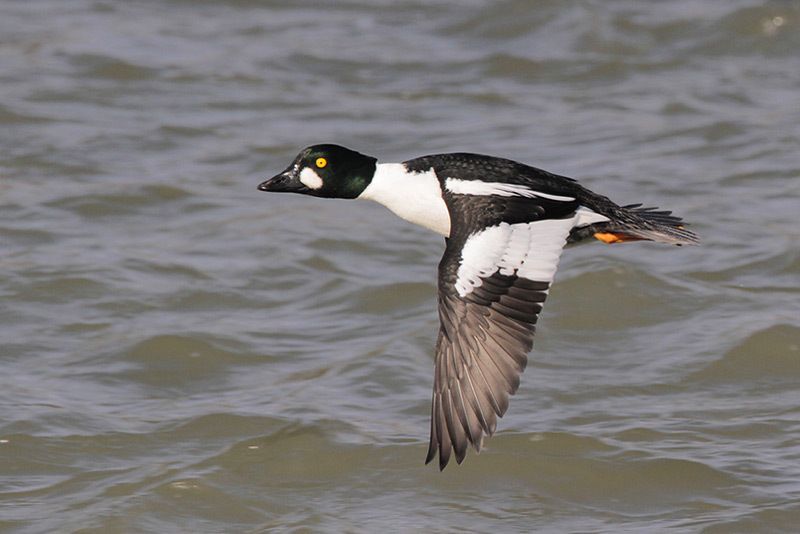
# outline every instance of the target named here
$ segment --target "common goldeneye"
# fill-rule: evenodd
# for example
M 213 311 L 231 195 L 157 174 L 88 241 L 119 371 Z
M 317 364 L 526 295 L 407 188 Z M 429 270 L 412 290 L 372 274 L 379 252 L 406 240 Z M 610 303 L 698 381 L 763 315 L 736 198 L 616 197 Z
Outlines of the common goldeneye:
M 438 301 L 440 328 L 436 345 L 430 438 L 426 464 L 438 454 L 440 470 L 445 468 L 454 450 L 458 464 L 464 460 L 469 443 L 479 452 L 484 437 L 494 434 L 498 417 L 505 415 L 511 395 L 516 392 L 532 346 L 536 322 L 554 277 L 564 245 L 591 237 L 606 243 L 646 240 L 678 245 L 697 244 L 698 238 L 669 212 L 633 205 L 619 206 L 607 198 L 587 190 L 572 179 L 506 159 L 477 154 L 455 153 L 424 156 L 401 163 L 378 163 L 377 159 L 331 143 L 306 147 L 283 172 L 257 186 L 260 191 L 297 193 L 326 198 L 375 200 L 405 220 L 423 226 L 445 237 L 446 247 L 438 268 Z

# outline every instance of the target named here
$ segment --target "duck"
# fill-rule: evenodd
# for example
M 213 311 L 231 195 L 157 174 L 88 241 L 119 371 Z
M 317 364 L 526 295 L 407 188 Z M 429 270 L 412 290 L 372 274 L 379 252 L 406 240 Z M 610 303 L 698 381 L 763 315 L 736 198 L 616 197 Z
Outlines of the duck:
M 453 455 L 458 465 L 464 461 L 470 446 L 480 453 L 485 438 L 494 435 L 498 421 L 508 410 L 509 398 L 516 393 L 532 347 L 536 325 L 554 278 L 563 249 L 568 245 L 594 239 L 605 244 L 650 241 L 678 246 L 699 244 L 699 237 L 671 212 L 638 204 L 620 205 L 580 185 L 576 180 L 505 158 L 469 153 L 445 153 L 422 156 L 399 163 L 380 163 L 377 158 L 334 144 L 318 144 L 302 149 L 285 170 L 258 185 L 259 191 L 300 194 L 318 198 L 368 200 L 381 204 L 401 218 L 439 234 L 445 238 L 444 252 L 438 267 L 438 314 L 440 325 L 435 350 L 429 440 L 426 465 L 438 457 L 439 470 L 444 470 Z

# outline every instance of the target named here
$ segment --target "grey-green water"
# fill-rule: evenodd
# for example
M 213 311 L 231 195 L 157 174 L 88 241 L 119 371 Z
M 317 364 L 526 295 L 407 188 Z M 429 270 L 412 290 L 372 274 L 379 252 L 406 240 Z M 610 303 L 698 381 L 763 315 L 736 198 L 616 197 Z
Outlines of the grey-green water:
M 793 532 L 800 521 L 800 3 L 788 1 L 557 2 L 419 1 L 219 1 L 3 0 L 0 14 L 0 531 L 16 532 L 483 531 Z M 256 184 L 284 167 L 302 145 L 336 141 L 390 162 L 438 151 L 469 150 L 511 157 L 572 177 L 620 202 L 658 204 L 683 215 L 704 238 L 703 247 L 681 249 L 647 244 L 581 246 L 565 253 L 520 390 L 486 451 L 442 472 L 423 463 L 427 440 L 433 345 L 436 333 L 435 276 L 442 239 L 395 218 L 379 206 L 258 193 Z

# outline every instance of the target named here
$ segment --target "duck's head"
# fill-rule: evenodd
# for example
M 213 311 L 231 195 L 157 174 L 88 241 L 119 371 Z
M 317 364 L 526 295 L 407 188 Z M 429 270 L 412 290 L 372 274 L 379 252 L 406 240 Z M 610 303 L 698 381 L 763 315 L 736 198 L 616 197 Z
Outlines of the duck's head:
M 370 183 L 376 169 L 376 158 L 362 154 L 338 145 L 328 144 L 318 144 L 303 149 L 289 166 L 281 173 L 258 185 L 258 190 L 272 192 L 291 192 L 327 198 L 336 198 L 353 199 L 359 196 Z

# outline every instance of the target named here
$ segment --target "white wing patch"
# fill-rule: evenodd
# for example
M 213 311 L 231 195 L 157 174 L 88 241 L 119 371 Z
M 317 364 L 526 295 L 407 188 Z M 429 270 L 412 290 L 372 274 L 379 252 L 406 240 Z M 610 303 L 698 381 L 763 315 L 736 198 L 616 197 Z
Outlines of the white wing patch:
M 498 271 L 503 275 L 509 276 L 515 274 L 520 277 L 540 282 L 552 282 L 558 266 L 559 259 L 567 238 L 578 217 L 577 213 L 570 219 L 551 219 L 525 223 L 512 224 L 504 223 L 487 228 L 469 237 L 463 247 L 455 287 L 460 297 L 466 297 L 474 288 L 482 285 L 482 279 L 490 276 Z
M 575 200 L 574 197 L 555 195 L 536 191 L 522 185 L 496 182 L 487 182 L 479 180 L 463 180 L 451 178 L 445 179 L 445 188 L 452 193 L 457 194 L 491 196 L 501 196 L 505 197 L 518 196 L 530 198 L 543 198 L 551 200 L 570 202 Z

